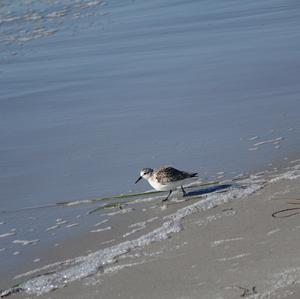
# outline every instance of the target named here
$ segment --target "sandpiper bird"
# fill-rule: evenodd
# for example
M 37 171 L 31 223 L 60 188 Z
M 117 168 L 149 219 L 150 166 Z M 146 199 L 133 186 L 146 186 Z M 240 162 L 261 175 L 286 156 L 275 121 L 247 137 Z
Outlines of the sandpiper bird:
M 196 177 L 198 173 L 190 173 L 183 171 L 181 171 L 169 166 L 165 166 L 158 169 L 154 170 L 150 168 L 143 168 L 140 172 L 140 176 L 135 183 L 139 182 L 142 178 L 146 179 L 153 188 L 159 191 L 169 191 L 168 195 L 163 201 L 167 201 L 173 190 L 180 186 L 183 193 L 183 197 L 187 195 L 182 185 L 188 181 L 186 180 Z

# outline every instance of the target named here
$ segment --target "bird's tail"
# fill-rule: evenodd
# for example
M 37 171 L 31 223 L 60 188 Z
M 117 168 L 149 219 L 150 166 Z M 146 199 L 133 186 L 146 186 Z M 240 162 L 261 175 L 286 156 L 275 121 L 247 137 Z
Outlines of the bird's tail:
M 198 175 L 198 173 L 191 173 L 191 177 L 197 177 Z

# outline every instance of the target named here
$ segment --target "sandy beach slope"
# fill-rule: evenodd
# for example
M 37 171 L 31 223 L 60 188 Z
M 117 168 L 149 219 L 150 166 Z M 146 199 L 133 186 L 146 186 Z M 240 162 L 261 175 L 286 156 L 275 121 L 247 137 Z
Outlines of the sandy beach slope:
M 118 261 L 107 269 L 103 269 L 96 275 L 71 284 L 64 288 L 39 296 L 39 298 L 168 298 L 214 298 L 218 299 L 251 298 L 300 298 L 300 240 L 299 235 L 300 229 L 299 214 L 291 215 L 299 210 L 293 210 L 282 213 L 273 214 L 283 209 L 300 207 L 300 179 L 299 175 L 286 179 L 284 175 L 270 181 L 260 190 L 246 198 L 221 205 L 206 211 L 200 211 L 185 218 L 182 223 L 184 229 L 165 241 L 153 243 L 142 250 L 136 249 L 118 258 Z M 23 298 L 29 296 L 23 293 L 13 296 Z

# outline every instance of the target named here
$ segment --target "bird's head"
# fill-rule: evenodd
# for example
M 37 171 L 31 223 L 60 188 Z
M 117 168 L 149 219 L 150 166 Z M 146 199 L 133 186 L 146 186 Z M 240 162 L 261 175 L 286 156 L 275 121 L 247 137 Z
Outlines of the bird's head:
M 136 180 L 135 184 L 136 183 L 142 179 L 143 178 L 147 180 L 150 178 L 153 172 L 153 169 L 149 168 L 143 168 L 140 172 L 140 177 Z

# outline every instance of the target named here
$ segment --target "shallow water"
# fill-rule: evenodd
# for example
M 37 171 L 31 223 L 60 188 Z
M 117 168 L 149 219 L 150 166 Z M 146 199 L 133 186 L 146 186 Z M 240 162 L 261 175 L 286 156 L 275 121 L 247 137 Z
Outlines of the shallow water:
M 2 1 L 0 5 L 0 126 L 1 133 L 0 178 L 1 211 L 14 211 L 26 207 L 52 205 L 61 201 L 111 196 L 132 191 L 141 191 L 151 189 L 146 183 L 133 185 L 140 168 L 171 164 L 179 168 L 199 172 L 203 180 L 231 178 L 239 174 L 275 167 L 269 163 L 284 161 L 298 155 L 300 146 L 299 128 L 300 88 L 299 81 L 300 11 L 298 2 L 274 1 L 215 1 L 102 1 Z M 79 221 L 77 217 L 94 208 L 78 206 L 73 209 L 55 207 L 0 214 L 0 235 L 18 232 L 14 235 L 0 238 L 0 257 L 5 260 L 5 269 L 16 275 L 16 264 L 23 263 L 26 255 L 20 248 L 36 248 L 37 253 L 31 259 L 37 258 L 40 248 L 74 234 L 82 233 L 97 223 L 99 219 Z M 46 234 L 45 229 L 55 226 L 58 218 L 71 219 L 60 234 Z M 22 245 L 12 240 L 41 240 L 35 245 Z M 107 230 L 103 242 L 114 239 L 115 230 Z

